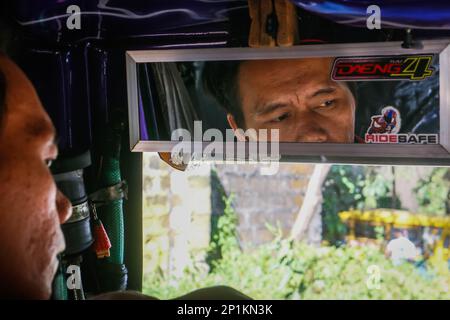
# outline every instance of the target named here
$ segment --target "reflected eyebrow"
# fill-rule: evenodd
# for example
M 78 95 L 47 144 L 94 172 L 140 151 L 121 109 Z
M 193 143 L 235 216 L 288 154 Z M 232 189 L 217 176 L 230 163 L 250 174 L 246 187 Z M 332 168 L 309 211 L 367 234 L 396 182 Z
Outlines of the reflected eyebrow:
M 273 102 L 275 103 L 270 103 L 261 105 L 257 105 L 255 109 L 255 115 L 259 116 L 263 115 L 268 114 L 275 111 L 275 110 L 283 108 L 288 107 L 288 104 L 281 102 Z
M 53 144 L 56 146 L 58 146 L 60 141 L 60 137 L 56 132 L 56 130 L 54 130 L 53 139 Z
M 271 103 L 258 105 L 257 104 L 255 110 L 254 114 L 258 116 L 268 114 L 275 111 L 275 110 L 289 106 L 287 103 L 283 102 L 275 102 Z M 314 93 L 310 95 L 308 99 L 311 99 L 317 97 L 321 95 L 328 94 L 332 93 L 336 91 L 336 87 L 325 87 L 315 91 Z
M 332 93 L 336 91 L 336 88 L 334 87 L 324 87 L 326 88 L 322 88 L 314 92 L 310 97 L 311 98 L 313 98 L 324 94 L 328 94 Z
M 25 132 L 27 135 L 36 139 L 43 138 L 51 138 L 55 143 L 57 138 L 56 133 L 56 131 L 53 125 L 49 124 L 48 120 L 44 118 L 40 119 L 34 119 L 30 121 L 27 121 L 25 128 Z

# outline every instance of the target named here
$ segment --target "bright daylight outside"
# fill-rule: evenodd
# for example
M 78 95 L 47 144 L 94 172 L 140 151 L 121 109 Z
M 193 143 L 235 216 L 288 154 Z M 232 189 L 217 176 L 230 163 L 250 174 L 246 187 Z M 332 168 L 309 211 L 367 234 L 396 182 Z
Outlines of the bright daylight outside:
M 175 170 L 161 160 L 157 153 L 145 153 L 144 158 L 143 179 L 144 205 L 144 267 L 143 292 L 163 299 L 176 297 L 196 289 L 217 285 L 230 286 L 255 299 L 450 299 L 450 257 L 449 253 L 450 231 L 450 169 L 438 167 L 322 165 L 281 163 L 278 173 L 273 176 L 262 176 L 257 164 L 207 164 L 197 165 L 183 172 Z

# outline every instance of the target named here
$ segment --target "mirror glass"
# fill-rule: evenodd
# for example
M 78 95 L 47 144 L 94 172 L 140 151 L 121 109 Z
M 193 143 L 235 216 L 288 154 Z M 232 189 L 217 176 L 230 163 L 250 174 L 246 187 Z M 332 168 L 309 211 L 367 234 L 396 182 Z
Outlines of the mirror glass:
M 231 135 L 237 141 L 270 140 L 279 138 L 279 142 L 325 143 L 439 144 L 439 54 L 409 55 L 352 57 L 330 57 L 262 59 L 215 61 L 191 61 L 138 63 L 136 68 L 138 93 L 140 139 L 147 141 L 161 141 L 180 140 L 180 128 L 191 135 L 182 139 L 210 141 L 203 136 L 208 129 L 219 130 L 225 139 Z

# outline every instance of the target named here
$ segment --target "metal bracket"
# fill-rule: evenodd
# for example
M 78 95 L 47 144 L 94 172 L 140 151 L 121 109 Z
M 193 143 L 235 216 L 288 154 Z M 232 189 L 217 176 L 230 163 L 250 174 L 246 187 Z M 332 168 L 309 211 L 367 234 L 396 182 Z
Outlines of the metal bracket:
M 177 163 L 172 157 L 172 156 L 171 152 L 158 152 L 160 159 L 166 163 L 173 168 L 178 170 L 181 171 L 185 171 L 187 167 L 187 164 L 183 163 Z
M 72 214 L 70 218 L 65 222 L 67 223 L 71 223 L 83 220 L 89 217 L 89 212 L 90 214 L 88 202 L 87 201 L 80 204 L 72 206 Z
M 248 43 L 250 47 L 263 47 L 286 46 L 293 46 L 298 40 L 298 27 L 296 7 L 290 0 L 248 0 L 249 14 L 252 21 L 251 23 Z
M 128 199 L 127 195 L 128 193 L 128 188 L 127 184 L 125 180 L 124 180 L 114 185 L 100 189 L 93 193 L 89 195 L 90 201 L 98 207 L 108 204 L 110 202 L 123 199 Z
M 401 48 L 409 49 L 413 48 L 414 49 L 422 49 L 423 47 L 422 43 L 421 42 L 414 39 L 412 34 L 412 30 L 410 29 L 406 29 L 405 37 L 403 42 L 401 46 L 403 47 Z

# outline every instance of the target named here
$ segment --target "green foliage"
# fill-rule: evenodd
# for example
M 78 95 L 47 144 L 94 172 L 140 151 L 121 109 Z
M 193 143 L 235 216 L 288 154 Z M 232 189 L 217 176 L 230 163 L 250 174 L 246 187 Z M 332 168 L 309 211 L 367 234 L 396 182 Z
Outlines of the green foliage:
M 194 268 L 186 269 L 184 277 L 177 279 L 165 278 L 159 275 L 145 275 L 144 292 L 162 299 L 174 298 L 200 288 L 221 285 L 230 286 L 256 299 L 450 299 L 449 289 L 450 281 L 448 275 L 439 275 L 430 271 L 428 278 L 424 277 L 410 263 L 394 267 L 377 248 L 369 247 L 350 248 L 345 246 L 337 247 L 323 247 L 319 248 L 297 243 L 278 237 L 272 242 L 261 246 L 250 252 L 243 252 L 236 246 L 224 258 L 216 262 L 216 268 L 212 272 L 205 274 Z M 369 278 L 368 267 L 376 264 L 380 271 L 380 289 L 369 289 L 367 282 Z
M 144 293 L 163 299 L 175 298 L 197 289 L 219 285 L 230 286 L 255 299 L 450 299 L 450 277 L 430 268 L 425 275 L 410 263 L 394 266 L 377 247 L 367 247 L 327 246 L 318 248 L 284 239 L 279 228 L 267 226 L 275 236 L 274 241 L 245 252 L 240 248 L 236 230 L 238 222 L 237 215 L 232 209 L 232 197 L 223 198 L 225 206 L 224 213 L 215 217 L 208 258 L 209 271 L 205 272 L 204 264 L 194 263 L 186 268 L 183 276 L 176 278 L 160 273 L 145 274 L 143 288 Z M 342 210 L 400 206 L 392 193 L 393 181 L 386 178 L 373 168 L 345 166 L 333 166 L 324 186 L 323 216 L 327 239 L 334 243 L 345 235 L 345 227 L 339 220 L 337 213 Z M 421 205 L 429 207 L 431 213 L 443 212 L 438 200 L 434 201 L 436 195 L 441 202 L 448 199 L 448 182 L 447 172 L 436 169 L 427 181 L 423 181 L 417 189 L 418 198 Z M 372 289 L 366 284 L 371 275 L 367 272 L 374 265 L 380 269 L 380 289 Z M 383 238 L 384 230 L 377 228 L 376 233 L 379 239 Z
M 232 203 L 234 196 L 232 193 L 229 197 L 223 196 L 222 198 L 224 202 L 224 211 L 222 215 L 218 216 L 212 216 L 212 219 L 216 219 L 218 221 L 213 221 L 212 225 L 213 225 L 211 237 L 210 247 L 208 251 L 208 256 L 207 260 L 212 270 L 216 267 L 216 263 L 231 253 L 235 252 L 239 247 L 239 245 L 237 233 L 238 217 L 233 208 Z
M 393 176 L 387 178 L 383 175 L 378 172 L 376 167 L 366 167 L 366 172 L 363 190 L 362 191 L 364 199 L 364 209 L 387 208 L 398 208 L 398 204 L 392 199 L 393 195 L 392 191 L 393 189 Z
M 401 204 L 393 193 L 393 177 L 387 177 L 379 172 L 379 168 L 375 167 L 361 166 L 335 165 L 331 168 L 323 187 L 323 208 L 322 212 L 323 222 L 323 238 L 333 244 L 337 244 L 342 241 L 346 233 L 345 226 L 340 220 L 338 216 L 338 212 L 354 209 L 365 210 L 363 209 L 386 208 L 400 208 Z
M 364 167 L 335 165 L 331 168 L 323 187 L 323 203 L 322 207 L 323 227 L 323 238 L 332 243 L 337 243 L 344 238 L 346 231 L 345 225 L 339 220 L 338 212 L 351 209 L 358 209 L 363 205 L 364 201 L 362 194 L 362 189 L 364 186 Z
M 232 207 L 233 195 L 228 198 L 224 197 L 225 208 L 223 215 L 219 216 L 211 240 L 209 254 L 215 258 L 209 260 L 211 270 L 206 273 L 200 264 L 193 264 L 186 268 L 181 278 L 168 277 L 157 273 L 145 275 L 143 289 L 144 293 L 163 299 L 175 298 L 197 289 L 219 285 L 230 286 L 255 299 L 450 299 L 449 291 L 450 281 L 448 275 L 440 275 L 430 270 L 427 277 L 422 276 L 410 263 L 395 267 L 377 248 L 371 247 L 350 248 L 345 246 L 337 247 L 331 246 L 318 248 L 284 239 L 280 227 L 267 226 L 276 238 L 270 243 L 262 245 L 245 253 L 239 246 L 236 230 L 238 222 L 236 213 Z M 367 282 L 369 278 L 368 268 L 375 264 L 380 270 L 380 289 L 369 289 Z M 343 184 L 354 197 L 364 184 L 354 184 L 348 179 L 342 179 L 337 182 Z M 345 177 L 346 169 L 334 173 Z M 356 200 L 363 200 L 356 196 Z
M 385 238 L 385 230 L 384 226 L 376 226 L 374 229 L 375 233 L 375 237 L 378 241 L 382 242 Z
M 418 182 L 418 186 L 413 190 L 416 194 L 420 212 L 425 214 L 436 215 L 445 215 L 449 210 L 450 182 L 450 170 L 447 168 L 434 168 L 430 176 Z

